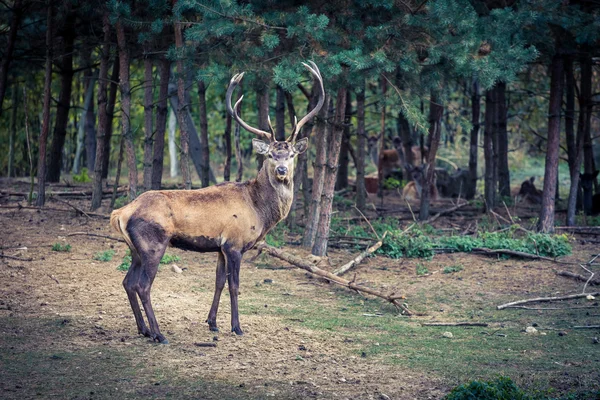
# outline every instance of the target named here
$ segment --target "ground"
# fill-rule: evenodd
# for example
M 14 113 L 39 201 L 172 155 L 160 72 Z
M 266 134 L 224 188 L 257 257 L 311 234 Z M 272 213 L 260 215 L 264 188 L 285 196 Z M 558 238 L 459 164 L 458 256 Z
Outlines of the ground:
M 161 265 L 152 292 L 157 319 L 170 344 L 160 345 L 138 335 L 131 310 L 121 283 L 125 273 L 117 269 L 127 251 L 124 243 L 86 234 L 113 235 L 105 217 L 80 215 L 65 203 L 50 199 L 45 210 L 15 207 L 27 203 L 6 193 L 26 191 L 22 182 L 2 181 L 0 207 L 1 245 L 0 265 L 0 399 L 51 398 L 88 399 L 122 398 L 237 399 L 281 398 L 358 399 L 439 399 L 459 383 L 506 374 L 526 389 L 553 396 L 576 393 L 583 398 L 593 398 L 600 388 L 600 346 L 592 340 L 599 335 L 599 329 L 573 329 L 577 326 L 599 325 L 598 302 L 585 299 L 536 307 L 557 307 L 561 310 L 496 310 L 497 304 L 539 296 L 556 296 L 581 292 L 583 284 L 557 275 L 556 269 L 585 274 L 579 265 L 517 259 L 501 259 L 469 254 L 440 254 L 429 260 L 370 257 L 347 276 L 382 292 L 404 294 L 406 304 L 420 315 L 406 317 L 381 299 L 368 297 L 332 285 L 265 254 L 252 262 L 246 261 L 257 252 L 248 251 L 241 268 L 240 320 L 246 335 L 237 336 L 230 332 L 229 297 L 224 291 L 218 317 L 221 333 L 210 332 L 205 322 L 213 295 L 216 256 L 168 249 L 167 253 L 181 257 L 176 263 L 184 272 L 174 272 L 170 264 Z M 574 253 L 563 260 L 587 262 L 599 248 L 580 237 L 573 239 Z M 357 252 L 331 249 L 328 262 L 335 267 L 353 258 Z M 422 324 L 432 322 L 485 322 L 489 327 L 430 327 Z M 110 262 L 93 260 L 95 254 L 112 249 L 116 253 Z M 68 202 L 85 211 L 89 206 L 89 199 L 67 198 Z M 295 246 L 286 246 L 286 251 L 307 257 L 309 253 Z M 54 244 L 71 245 L 69 252 L 52 251 Z M 463 270 L 448 274 L 441 271 L 446 267 L 460 265 Z M 523 332 L 529 325 L 537 325 L 538 335 Z M 450 218 L 438 221 L 448 228 L 457 223 Z M 418 276 L 416 267 L 426 267 L 430 274 Z M 84 189 L 53 187 L 50 191 L 71 191 Z

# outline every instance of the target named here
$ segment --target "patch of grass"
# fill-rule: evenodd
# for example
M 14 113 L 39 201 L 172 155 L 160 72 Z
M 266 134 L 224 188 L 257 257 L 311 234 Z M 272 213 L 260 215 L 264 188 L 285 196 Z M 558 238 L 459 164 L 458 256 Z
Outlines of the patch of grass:
M 111 249 L 109 250 L 103 251 L 95 253 L 92 258 L 93 258 L 93 260 L 104 262 L 108 262 L 112 260 L 113 256 L 115 255 L 115 251 Z
M 180 261 L 181 259 L 179 256 L 166 253 L 165 253 L 162 258 L 160 262 L 160 264 L 169 264 Z
M 483 400 L 512 399 L 510 400 L 533 400 L 533 398 L 522 390 L 508 377 L 500 377 L 493 381 L 482 382 L 478 381 L 472 381 L 467 384 L 460 385 L 452 390 L 451 393 L 444 397 L 445 400 L 468 400 L 472 399 Z
M 132 258 L 129 249 L 126 254 L 123 258 L 122 263 L 117 266 L 117 270 L 122 271 L 128 271 L 130 267 L 132 262 Z M 162 258 L 160 262 L 161 265 L 168 264 L 180 261 L 180 257 L 176 255 L 172 255 L 165 253 Z M 160 271 L 160 266 L 159 269 Z
M 84 167 L 85 168 L 82 168 L 79 174 L 76 174 L 72 175 L 72 177 L 73 181 L 81 183 L 87 183 L 92 181 L 92 179 L 90 178 L 88 169 Z
M 444 268 L 442 272 L 445 274 L 449 274 L 462 271 L 465 268 L 461 265 L 454 265 L 452 266 L 448 266 Z
M 72 248 L 70 244 L 63 244 L 56 242 L 58 243 L 53 244 L 52 249 L 52 251 L 61 252 L 70 252 L 71 248 Z
M 429 272 L 428 268 L 423 264 L 420 263 L 416 265 L 416 272 L 417 276 L 422 276 L 428 274 Z
M 117 265 L 117 270 L 122 271 L 128 271 L 132 262 L 132 258 L 131 255 L 125 255 L 120 265 L 118 267 Z
M 287 244 L 286 237 L 288 230 L 285 223 L 280 223 L 273 228 L 265 237 L 265 241 L 268 245 L 279 248 L 280 248 Z
M 400 188 L 404 186 L 405 186 L 406 182 L 393 177 L 388 177 L 388 178 L 384 180 L 383 187 L 384 189 L 389 190 Z

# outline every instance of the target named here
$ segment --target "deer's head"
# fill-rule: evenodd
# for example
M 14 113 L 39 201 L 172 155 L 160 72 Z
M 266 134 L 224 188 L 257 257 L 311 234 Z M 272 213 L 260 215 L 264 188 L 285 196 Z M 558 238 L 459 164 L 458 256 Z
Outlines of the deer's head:
M 266 156 L 266 158 L 263 168 L 267 168 L 268 175 L 281 182 L 289 184 L 293 175 L 294 161 L 296 156 L 306 151 L 308 144 L 307 137 L 297 141 L 295 140 L 303 125 L 319 112 L 324 103 L 325 95 L 322 76 L 315 62 L 309 61 L 309 64 L 302 63 L 311 73 L 314 77 L 319 89 L 319 99 L 317 105 L 304 117 L 299 122 L 296 120 L 289 138 L 283 141 L 276 141 L 275 134 L 269 118 L 269 132 L 264 131 L 250 126 L 242 120 L 238 113 L 238 107 L 244 97 L 242 95 L 232 108 L 231 99 L 233 92 L 243 77 L 244 73 L 234 75 L 231 80 L 226 95 L 226 103 L 227 109 L 231 116 L 245 129 L 267 140 L 253 139 L 253 149 L 259 154 Z

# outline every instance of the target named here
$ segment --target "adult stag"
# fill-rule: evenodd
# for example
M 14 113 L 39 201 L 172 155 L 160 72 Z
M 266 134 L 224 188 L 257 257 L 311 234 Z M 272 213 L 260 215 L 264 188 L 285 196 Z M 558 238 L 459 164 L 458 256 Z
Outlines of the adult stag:
M 198 190 L 166 190 L 146 192 L 123 208 L 113 211 L 110 221 L 113 228 L 122 235 L 131 250 L 132 262 L 123 284 L 134 314 L 139 333 L 161 343 L 167 343 L 167 339 L 161 334 L 150 299 L 150 290 L 162 257 L 168 245 L 182 249 L 199 252 L 218 252 L 214 298 L 207 319 L 210 330 L 218 331 L 216 318 L 220 297 L 226 281 L 229 287 L 231 306 L 231 321 L 232 331 L 239 335 L 243 334 L 239 321 L 238 306 L 238 296 L 240 263 L 244 253 L 265 237 L 268 232 L 289 213 L 293 195 L 293 169 L 295 157 L 307 149 L 309 139 L 305 138 L 296 142 L 296 137 L 302 126 L 318 113 L 324 102 L 324 85 L 319 69 L 313 62 L 304 65 L 312 74 L 319 89 L 319 99 L 316 107 L 296 124 L 288 140 L 276 141 L 273 132 L 267 132 L 251 127 L 241 119 L 236 110 L 242 99 L 241 97 L 233 108 L 231 102 L 232 93 L 243 78 L 243 73 L 237 74 L 231 79 L 226 96 L 227 109 L 234 119 L 247 130 L 269 141 L 253 140 L 253 147 L 256 152 L 267 157 L 256 179 L 241 183 L 225 183 Z M 145 311 L 149 327 L 145 324 L 138 301 L 139 296 Z

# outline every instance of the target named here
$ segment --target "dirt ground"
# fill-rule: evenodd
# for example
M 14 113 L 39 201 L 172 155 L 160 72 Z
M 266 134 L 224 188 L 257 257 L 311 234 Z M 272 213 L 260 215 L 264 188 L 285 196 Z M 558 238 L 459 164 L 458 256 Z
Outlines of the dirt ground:
M 341 292 L 348 296 L 359 296 L 308 277 L 306 273 L 275 259 L 262 258 L 259 264 L 245 261 L 256 252 L 249 251 L 243 260 L 241 273 L 240 320 L 246 335 L 239 337 L 229 332 L 229 298 L 224 290 L 218 317 L 219 333 L 210 332 L 205 322 L 212 298 L 216 255 L 167 249 L 181 258 L 176 264 L 183 269 L 182 273 L 173 272 L 170 265 L 162 265 L 153 287 L 153 303 L 161 329 L 171 344 L 157 345 L 138 335 L 132 313 L 121 283 L 125 273 L 116 269 L 126 252 L 126 244 L 86 234 L 115 235 L 105 218 L 78 214 L 67 204 L 50 199 L 45 210 L 15 208 L 25 204 L 17 195 L 0 197 L 0 243 L 4 257 L 0 261 L 0 373 L 0 399 L 51 398 L 95 399 L 102 398 L 212 398 L 435 399 L 443 397 L 455 383 L 431 371 L 414 369 L 400 363 L 390 364 L 376 357 L 361 357 L 351 333 L 316 330 L 302 325 L 304 314 L 282 317 L 266 311 L 270 308 L 302 307 L 303 302 L 318 302 L 324 311 L 337 302 Z M 461 301 L 482 301 L 478 293 L 484 291 L 490 308 L 507 299 L 519 299 L 556 293 L 575 293 L 582 288 L 581 283 L 556 276 L 553 263 L 523 260 L 490 263 L 485 256 L 455 254 L 436 256 L 433 261 L 398 260 L 376 257 L 368 259 L 355 270 L 356 280 L 379 290 L 405 294 L 408 305 L 424 312 L 424 316 L 410 317 L 417 322 L 443 320 L 453 305 L 419 304 L 419 293 L 444 289 Z M 416 279 L 415 264 L 425 262 L 430 271 L 438 271 L 446 265 L 460 263 L 466 267 L 460 278 L 450 281 L 442 272 Z M 586 244 L 574 239 L 575 253 L 566 260 L 586 261 L 598 249 L 597 244 Z M 336 266 L 357 254 L 345 250 L 331 250 L 330 263 Z M 116 251 L 110 262 L 92 260 L 95 253 L 108 250 Z M 88 200 L 65 198 L 72 205 L 87 211 Z M 24 186 L 4 181 L 0 189 L 19 192 Z M 71 244 L 70 252 L 51 251 L 54 243 Z M 597 378 L 600 361 L 588 366 Z M 581 273 L 579 266 L 566 266 L 559 268 Z M 308 253 L 290 246 L 289 251 L 303 256 Z M 439 222 L 448 227 L 457 222 L 447 219 Z M 571 375 L 564 385 L 580 378 Z

